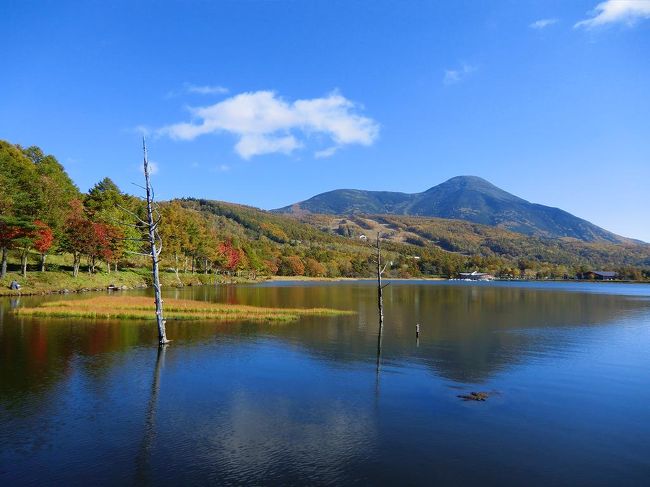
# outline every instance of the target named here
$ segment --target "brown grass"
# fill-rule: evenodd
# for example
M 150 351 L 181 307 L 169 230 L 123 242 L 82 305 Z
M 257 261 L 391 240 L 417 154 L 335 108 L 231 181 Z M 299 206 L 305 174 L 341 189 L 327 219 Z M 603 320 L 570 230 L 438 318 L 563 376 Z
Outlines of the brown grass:
M 175 320 L 200 320 L 223 321 L 249 320 L 264 321 L 293 321 L 302 316 L 332 316 L 353 314 L 353 312 L 323 308 L 276 308 L 236 305 L 177 299 L 164 299 L 164 313 L 166 319 Z M 80 300 L 66 300 L 47 302 L 37 307 L 16 309 L 17 314 L 46 317 L 65 317 L 151 320 L 155 319 L 153 298 L 141 297 L 119 296 L 112 297 L 104 296 Z

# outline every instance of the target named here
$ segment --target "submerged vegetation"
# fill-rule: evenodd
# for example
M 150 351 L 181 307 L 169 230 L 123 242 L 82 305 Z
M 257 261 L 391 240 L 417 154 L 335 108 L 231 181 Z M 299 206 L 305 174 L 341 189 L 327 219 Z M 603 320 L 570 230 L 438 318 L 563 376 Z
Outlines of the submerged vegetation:
M 212 303 L 199 301 L 178 299 L 165 299 L 165 306 L 166 318 L 174 320 L 196 320 L 229 321 L 251 320 L 256 321 L 294 321 L 303 316 L 333 316 L 354 314 L 354 312 L 324 308 L 278 308 Z M 15 311 L 19 314 L 43 317 L 117 319 L 151 320 L 155 319 L 153 298 L 144 297 L 117 296 L 104 296 L 78 300 L 65 300 L 42 303 L 40 306 L 19 308 Z

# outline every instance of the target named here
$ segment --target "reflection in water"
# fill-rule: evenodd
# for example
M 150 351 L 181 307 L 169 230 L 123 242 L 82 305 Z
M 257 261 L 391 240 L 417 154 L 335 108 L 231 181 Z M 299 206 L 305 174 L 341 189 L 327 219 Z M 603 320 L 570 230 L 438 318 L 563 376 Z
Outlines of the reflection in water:
M 382 350 L 383 334 L 380 326 L 380 329 L 377 338 L 377 342 L 376 363 L 376 368 L 378 374 L 380 369 L 381 363 L 381 356 Z
M 576 335 L 552 336 L 546 331 L 539 333 L 521 333 L 526 330 L 544 330 L 601 325 L 649 310 L 648 298 L 631 298 L 619 295 L 571 292 L 555 289 L 528 289 L 524 287 L 415 285 L 393 283 L 385 293 L 387 321 L 390 325 L 379 338 L 376 327 L 367 324 L 377 321 L 376 288 L 371 285 L 333 285 L 289 287 L 204 287 L 167 290 L 179 297 L 271 306 L 325 306 L 357 310 L 357 316 L 325 318 L 311 317 L 302 319 L 299 324 L 279 326 L 254 323 L 211 324 L 205 323 L 169 322 L 170 336 L 184 343 L 199 343 L 216 335 L 231 334 L 243 340 L 268 333 L 300 346 L 321 359 L 345 363 L 372 359 L 379 369 L 386 358 L 392 362 L 409 357 L 421 362 L 443 377 L 462 382 L 481 382 L 505 368 L 548 353 L 553 354 L 573 345 Z M 103 356 L 103 360 L 112 360 L 136 345 L 150 347 L 153 334 L 150 323 L 121 321 L 48 320 L 13 316 L 6 300 L 0 300 L 0 378 L 4 399 L 21 402 L 35 387 L 40 391 L 66 376 L 76 355 Z M 421 323 L 422 337 L 413 346 L 413 323 Z M 23 298 L 23 305 L 31 306 L 44 298 Z M 100 374 L 107 369 L 99 367 L 95 372 Z
M 380 338 L 377 333 L 377 304 L 375 283 L 203 287 L 166 290 L 180 298 L 275 306 L 322 306 L 356 310 L 356 316 L 307 317 L 293 324 L 169 322 L 168 333 L 175 343 L 158 354 L 152 371 L 156 331 L 150 322 L 54 320 L 14 316 L 11 306 L 30 305 L 53 298 L 21 298 L 20 304 L 0 299 L 0 485 L 36 483 L 44 479 L 57 484 L 106 483 L 232 483 L 237 484 L 398 483 L 414 485 L 483 483 L 505 485 L 564 483 L 570 485 L 641 483 L 650 469 L 650 379 L 646 373 L 650 364 L 650 286 L 576 287 L 552 284 L 542 288 L 520 285 L 391 284 L 384 295 L 387 325 Z M 458 389 L 471 390 L 477 384 L 500 393 L 481 405 L 457 401 Z M 421 326 L 420 336 L 413 337 L 415 323 Z M 583 290 L 609 290 L 599 294 Z
M 163 345 L 158 347 L 151 388 L 151 392 L 149 402 L 147 408 L 143 436 L 139 454 L 136 459 L 136 472 L 135 485 L 147 485 L 151 484 L 150 460 L 153 442 L 156 435 L 156 425 L 155 421 L 156 415 L 156 409 L 160 387 L 160 383 L 161 369 L 164 368 L 164 362 L 167 345 Z

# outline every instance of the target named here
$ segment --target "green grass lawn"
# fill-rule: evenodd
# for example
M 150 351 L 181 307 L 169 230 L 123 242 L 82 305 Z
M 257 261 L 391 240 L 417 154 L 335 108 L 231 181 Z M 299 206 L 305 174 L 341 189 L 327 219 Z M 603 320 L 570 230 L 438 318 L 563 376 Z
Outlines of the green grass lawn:
M 72 275 L 72 257 L 66 254 L 48 256 L 46 272 L 40 272 L 39 256 L 35 255 L 30 256 L 27 277 L 23 279 L 16 256 L 10 255 L 7 277 L 0 279 L 0 296 L 55 293 L 65 290 L 76 292 L 88 290 L 105 290 L 109 285 L 122 286 L 133 288 L 148 286 L 151 282 L 151 272 L 144 258 L 139 263 L 143 267 L 122 269 L 108 273 L 105 264 L 98 265 L 94 274 L 87 273 L 87 267 L 82 265 L 79 274 L 75 279 Z M 242 278 L 228 278 L 224 275 L 180 273 L 177 279 L 175 272 L 161 271 L 160 276 L 162 286 L 181 286 L 213 284 L 228 281 L 247 282 Z M 15 279 L 21 286 L 20 291 L 13 291 L 9 289 L 9 285 Z

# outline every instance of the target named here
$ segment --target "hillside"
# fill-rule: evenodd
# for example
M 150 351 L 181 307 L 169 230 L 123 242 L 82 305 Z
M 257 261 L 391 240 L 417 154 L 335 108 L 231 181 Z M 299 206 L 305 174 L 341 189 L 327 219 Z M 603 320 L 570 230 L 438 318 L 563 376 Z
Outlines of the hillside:
M 283 215 L 240 205 L 206 200 L 182 200 L 182 206 L 223 219 L 222 228 L 238 238 L 246 238 L 250 245 L 263 245 L 268 256 L 274 253 L 312 258 L 325 265 L 329 262 L 346 262 L 344 268 L 356 270 L 362 274 L 340 274 L 349 277 L 372 274 L 367 262 L 371 255 L 371 242 L 379 231 L 397 270 L 405 264 L 410 275 L 449 274 L 464 269 L 480 268 L 498 273 L 511 268 L 572 273 L 580 267 L 618 269 L 623 271 L 625 267 L 650 268 L 650 245 L 634 243 L 588 242 L 529 236 L 495 227 L 447 219 L 390 215 L 372 216 L 341 216 L 317 214 Z
M 500 276 L 553 277 L 571 276 L 582 269 L 616 270 L 623 278 L 640 279 L 650 274 L 650 245 L 617 237 L 569 215 L 567 226 L 578 220 L 590 238 L 557 238 L 519 233 L 501 227 L 453 219 L 403 215 L 329 215 L 295 211 L 285 215 L 236 204 L 191 198 L 160 203 L 161 266 L 166 283 L 188 284 L 201 274 L 203 280 L 255 279 L 267 275 L 345 278 L 373 277 L 375 270 L 374 237 L 380 232 L 385 260 L 391 263 L 386 277 L 455 276 L 462 271 L 483 270 Z M 44 154 L 37 146 L 26 148 L 0 141 L 0 272 L 0 285 L 6 287 L 17 277 L 24 286 L 25 292 L 96 287 L 106 280 L 94 278 L 103 273 L 110 281 L 114 272 L 136 272 L 149 266 L 138 221 L 144 210 L 142 200 L 124 193 L 110 178 L 103 178 L 86 193 L 81 193 L 54 156 Z M 482 201 L 487 213 L 499 205 L 510 208 L 531 205 L 477 178 L 456 178 L 426 193 L 437 194 L 440 201 L 461 201 L 460 205 L 479 207 Z M 373 193 L 375 211 L 424 212 L 426 199 L 392 193 Z M 133 275 L 124 283 L 116 273 L 114 282 L 130 286 L 143 283 L 143 275 Z M 341 200 L 333 210 L 342 211 Z M 353 193 L 362 202 L 363 193 Z
M 394 192 L 342 189 L 320 194 L 302 202 L 276 210 L 276 212 L 299 214 L 310 213 L 339 215 L 376 214 L 422 216 L 462 220 L 496 227 L 532 236 L 556 238 L 572 238 L 587 242 L 631 243 L 631 239 L 626 239 L 560 209 L 532 203 L 509 193 L 478 177 L 472 176 L 458 176 L 423 192 L 413 194 Z

